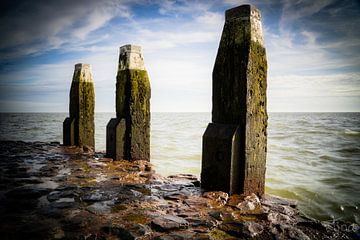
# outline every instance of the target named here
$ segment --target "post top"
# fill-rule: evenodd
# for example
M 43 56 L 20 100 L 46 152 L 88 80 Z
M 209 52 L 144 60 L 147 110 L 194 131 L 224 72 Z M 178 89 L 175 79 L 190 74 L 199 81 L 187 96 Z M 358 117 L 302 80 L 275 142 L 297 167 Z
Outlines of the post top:
M 75 69 L 77 70 L 84 69 L 89 69 L 90 70 L 91 69 L 91 65 L 89 64 L 78 63 L 75 65 Z
M 226 10 L 225 15 L 225 21 L 230 20 L 238 18 L 242 18 L 240 19 L 254 17 L 259 18 L 261 17 L 259 9 L 253 5 L 247 4 L 243 5 L 241 5 L 237 7 Z
M 126 52 L 130 52 L 142 54 L 142 50 L 141 46 L 129 44 L 127 44 L 120 47 L 120 54 L 122 54 Z
M 141 46 L 129 44 L 120 47 L 120 51 L 119 64 L 118 71 L 129 69 L 145 70 L 143 55 Z
M 75 65 L 75 69 L 74 73 L 73 82 L 93 82 L 91 71 L 91 66 L 92 65 L 88 64 L 79 63 Z

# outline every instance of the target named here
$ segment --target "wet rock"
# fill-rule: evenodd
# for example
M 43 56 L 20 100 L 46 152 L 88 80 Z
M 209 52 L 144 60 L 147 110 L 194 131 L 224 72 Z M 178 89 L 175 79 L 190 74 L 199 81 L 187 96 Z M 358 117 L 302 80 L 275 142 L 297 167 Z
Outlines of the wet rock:
M 179 193 L 168 193 L 170 194 L 166 194 L 162 197 L 164 197 L 164 199 L 169 200 L 179 201 L 183 200 L 187 198 L 188 197 Z
M 106 193 L 99 190 L 97 190 L 87 193 L 85 191 L 85 194 L 81 196 L 81 200 L 85 202 L 95 202 L 111 200 L 113 198 L 108 194 L 106 194 Z
M 157 230 L 158 231 L 166 231 L 175 229 L 186 228 L 189 226 L 189 223 L 184 219 L 183 218 L 170 215 L 164 215 L 154 219 L 151 223 L 153 228 Z
M 34 188 L 26 186 L 22 186 L 24 187 L 19 187 L 9 191 L 6 194 L 7 197 L 21 199 L 35 199 L 47 194 L 51 191 L 50 189 L 42 188 Z
M 310 240 L 310 238 L 303 232 L 301 230 L 290 225 L 282 224 L 284 225 L 280 225 L 280 228 L 286 237 L 287 238 L 297 240 Z
M 51 233 L 51 238 L 54 239 L 63 239 L 65 236 L 65 234 L 63 230 L 59 227 L 56 227 L 52 229 L 50 235 Z
M 174 232 L 166 235 L 160 236 L 154 239 L 163 240 L 182 240 L 193 239 L 197 239 L 199 238 L 195 238 L 196 233 L 187 231 L 180 231 L 178 232 Z
M 177 175 L 172 175 L 168 176 L 168 178 L 175 179 L 183 179 L 193 181 L 197 180 L 197 177 L 195 175 L 189 174 L 175 174 Z
M 268 221 L 273 224 L 289 223 L 293 220 L 290 217 L 284 214 L 275 212 L 273 212 L 268 214 Z
M 257 214 L 262 213 L 261 204 L 259 198 L 254 194 L 249 195 L 251 196 L 246 196 L 243 201 L 238 204 L 237 205 L 236 207 L 240 210 L 242 214 Z
M 73 208 L 77 206 L 77 203 L 73 201 L 55 201 L 57 202 L 52 202 L 50 205 L 52 208 L 65 209 Z
M 106 226 L 102 228 L 103 231 L 109 234 L 115 235 L 121 238 L 121 240 L 130 240 L 143 239 L 141 238 L 148 235 L 152 232 L 151 230 L 148 226 L 141 224 L 135 224 L 128 226 L 112 225 Z
M 78 230 L 87 226 L 94 220 L 92 220 L 93 215 L 90 213 L 86 211 L 82 210 L 74 210 L 76 211 L 72 211 L 70 215 L 66 216 L 66 217 L 62 222 L 64 225 L 66 230 Z
M 70 190 L 65 190 L 67 191 L 54 191 L 47 195 L 47 200 L 51 202 L 56 201 L 62 198 L 73 198 L 78 196 L 74 191 Z
M 186 218 L 186 221 L 188 221 L 190 226 L 195 227 L 204 226 L 209 227 L 210 224 L 206 221 L 198 218 Z
M 40 209 L 39 212 L 42 215 L 51 218 L 56 219 L 60 218 L 64 216 L 64 212 L 59 208 L 54 208 L 53 206 L 49 205 Z
M 225 218 L 224 217 L 221 211 L 210 211 L 208 214 L 212 217 L 216 219 L 217 220 L 221 221 Z
M 113 203 L 112 201 L 106 201 L 102 202 L 97 202 L 87 207 L 86 210 L 87 210 L 92 213 L 98 215 L 102 215 L 111 213 L 111 210 Z
M 228 194 L 224 192 L 218 191 L 214 191 L 216 192 L 205 192 L 203 195 L 203 197 L 208 198 L 208 206 L 211 208 L 220 208 L 224 206 L 227 202 L 229 198 Z
M 0 194 L 0 215 L 2 230 L 6 231 L 0 238 L 9 239 L 16 232 L 20 232 L 17 239 L 53 239 L 57 238 L 74 239 L 150 239 L 258 239 L 351 239 L 356 237 L 353 232 L 343 231 L 336 225 L 332 223 L 325 224 L 305 217 L 298 212 L 293 203 L 280 198 L 264 196 L 261 200 L 254 196 L 233 195 L 229 196 L 223 192 L 210 192 L 202 194 L 200 189 L 194 186 L 192 177 L 186 175 L 167 178 L 151 173 L 147 179 L 139 177 L 146 166 L 142 162 L 100 161 L 104 154 L 98 153 L 94 156 L 89 154 L 79 154 L 79 150 L 45 144 L 22 143 L 21 148 L 15 147 L 11 150 L 17 152 L 26 151 L 27 157 L 18 159 L 15 153 L 8 152 L 8 142 L 5 149 L 12 157 L 8 157 L 0 151 L 0 155 L 3 159 L 0 163 L 0 177 L 2 190 Z M 35 169 L 34 173 L 47 164 L 47 169 L 56 169 L 59 175 L 49 178 L 20 178 L 15 175 L 6 175 L 5 172 L 9 169 L 17 174 L 22 173 L 27 169 Z M 101 231 L 102 226 L 113 225 L 118 226 L 116 231 Z M 107 167 L 90 166 L 88 162 L 106 164 Z M 77 178 L 76 169 L 82 169 L 83 179 Z M 107 176 L 106 180 L 98 182 L 94 181 L 100 176 Z M 58 176 L 67 174 L 60 186 Z M 263 213 L 254 213 L 260 205 Z M 39 185 L 35 179 L 44 181 Z M 7 164 L 12 165 L 14 169 L 8 168 Z M 122 168 L 124 172 L 119 172 L 117 168 Z M 28 167 L 35 163 L 36 167 Z M 343 227 L 347 223 L 339 223 Z M 348 223 L 346 229 L 351 229 Z M 34 184 L 29 186 L 24 184 Z M 64 238 L 61 231 L 65 234 Z
M 245 235 L 252 237 L 254 237 L 262 233 L 264 229 L 264 227 L 262 225 L 255 222 L 244 222 L 242 228 Z
M 14 180 L 17 182 L 23 184 L 39 184 L 43 182 L 40 179 L 36 178 L 19 178 Z
M 262 233 L 264 229 L 262 225 L 255 222 L 243 222 L 239 223 L 237 222 L 234 222 L 230 223 L 225 223 L 221 224 L 219 228 L 223 231 L 224 231 L 233 236 L 251 238 L 256 236 Z

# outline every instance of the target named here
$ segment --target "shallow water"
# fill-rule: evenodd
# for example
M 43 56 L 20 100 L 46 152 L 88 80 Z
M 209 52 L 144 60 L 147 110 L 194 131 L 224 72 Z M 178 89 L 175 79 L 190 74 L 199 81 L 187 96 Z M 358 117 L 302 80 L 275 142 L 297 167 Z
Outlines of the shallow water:
M 360 113 L 270 113 L 269 117 L 266 192 L 277 195 L 298 200 L 300 209 L 307 215 L 323 220 L 340 219 L 360 223 Z M 179 173 L 190 173 L 200 176 L 202 135 L 211 117 L 211 113 L 152 113 L 151 132 L 151 160 L 157 172 L 164 175 Z M 67 114 L 63 113 L 1 113 L 0 118 L 0 140 L 46 141 L 62 141 L 62 122 Z M 105 151 L 105 135 L 106 125 L 110 118 L 116 115 L 113 113 L 96 113 L 96 151 Z

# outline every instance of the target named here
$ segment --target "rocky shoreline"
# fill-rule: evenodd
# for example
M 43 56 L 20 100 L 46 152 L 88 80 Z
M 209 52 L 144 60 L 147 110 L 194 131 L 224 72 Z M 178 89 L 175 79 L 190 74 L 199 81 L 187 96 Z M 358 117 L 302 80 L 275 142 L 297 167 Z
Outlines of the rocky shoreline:
M 297 210 L 295 202 L 273 196 L 266 195 L 259 199 L 256 195 L 244 196 L 236 195 L 230 196 L 223 192 L 203 192 L 200 188 L 200 183 L 195 176 L 184 174 L 166 177 L 158 175 L 151 169 L 151 165 L 147 161 L 125 162 L 104 158 L 104 153 L 87 153 L 75 147 L 64 147 L 57 143 L 0 141 L 0 239 L 7 239 L 164 239 L 326 239 L 360 239 L 358 225 L 341 222 L 321 222 L 305 217 Z

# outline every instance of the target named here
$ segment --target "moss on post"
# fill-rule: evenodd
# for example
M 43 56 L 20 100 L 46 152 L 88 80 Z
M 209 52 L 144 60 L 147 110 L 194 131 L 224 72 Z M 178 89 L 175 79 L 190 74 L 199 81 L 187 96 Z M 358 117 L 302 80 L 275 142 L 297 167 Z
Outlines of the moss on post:
M 203 137 L 203 151 L 201 181 L 204 188 L 210 190 L 220 190 L 232 193 L 242 193 L 246 194 L 255 193 L 261 196 L 264 192 L 267 134 L 266 88 L 267 64 L 262 31 L 260 11 L 251 5 L 243 5 L 226 11 L 225 23 L 213 72 L 213 100 L 212 123 L 208 127 Z M 222 171 L 218 174 L 209 174 L 217 171 Z M 225 167 L 219 168 L 220 165 Z
M 94 84 L 91 73 L 91 69 L 89 64 L 77 64 L 76 63 L 70 91 L 70 99 L 69 108 L 70 116 L 63 122 L 63 141 L 64 145 L 74 145 L 85 148 L 89 150 L 94 150 L 95 144 L 95 140 L 94 136 L 95 132 L 94 119 L 94 109 L 95 101 Z
M 150 160 L 150 102 L 151 92 L 150 83 L 147 72 L 145 69 L 141 49 L 141 47 L 132 45 L 125 45 L 120 48 L 119 67 L 117 76 L 116 91 L 116 114 L 117 118 L 110 121 L 107 127 L 107 156 L 116 159 L 139 160 Z

